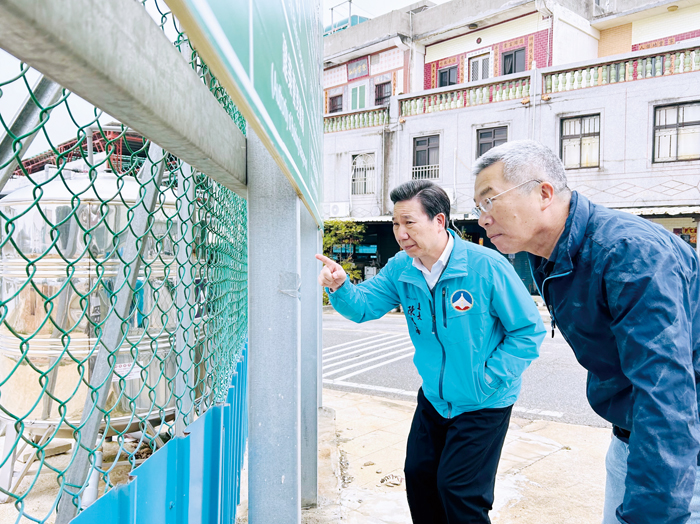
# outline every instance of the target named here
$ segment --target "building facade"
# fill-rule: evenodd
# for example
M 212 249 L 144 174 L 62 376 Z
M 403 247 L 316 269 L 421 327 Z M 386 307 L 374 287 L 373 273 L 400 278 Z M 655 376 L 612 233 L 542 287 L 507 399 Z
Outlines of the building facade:
M 467 239 L 492 247 L 474 216 L 472 162 L 487 150 L 506 141 L 530 138 L 540 141 L 559 153 L 566 167 L 569 186 L 596 202 L 653 220 L 698 248 L 697 231 L 700 207 L 700 0 L 653 2 L 626 0 L 559 0 L 507 2 L 500 0 L 455 0 L 436 6 L 424 1 L 324 37 L 324 102 L 325 106 L 324 167 L 324 214 L 327 219 L 351 219 L 367 223 L 366 244 L 354 258 L 359 265 L 381 267 L 398 250 L 391 227 L 390 189 L 410 179 L 429 178 L 442 186 L 451 198 L 453 224 Z M 508 256 L 526 284 L 534 291 L 524 254 Z

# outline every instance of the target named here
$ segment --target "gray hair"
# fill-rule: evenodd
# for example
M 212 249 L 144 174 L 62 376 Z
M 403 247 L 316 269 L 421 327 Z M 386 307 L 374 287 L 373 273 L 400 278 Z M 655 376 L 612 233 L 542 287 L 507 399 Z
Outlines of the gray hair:
M 520 140 L 506 143 L 491 149 L 477 159 L 472 169 L 473 175 L 478 176 L 481 171 L 500 161 L 504 164 L 503 173 L 504 180 L 517 185 L 532 179 L 537 179 L 551 183 L 556 193 L 569 192 L 564 166 L 558 156 L 547 147 L 533 140 Z

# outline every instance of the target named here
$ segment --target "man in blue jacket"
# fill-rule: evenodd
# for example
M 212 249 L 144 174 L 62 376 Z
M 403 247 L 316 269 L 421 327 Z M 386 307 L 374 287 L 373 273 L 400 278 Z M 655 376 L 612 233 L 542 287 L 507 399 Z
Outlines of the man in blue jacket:
M 593 409 L 613 425 L 613 435 L 606 460 L 607 475 L 603 524 L 679 524 L 700 521 L 700 482 L 696 482 L 700 435 L 698 419 L 698 378 L 700 374 L 700 285 L 698 256 L 688 244 L 655 224 L 632 215 L 593 204 L 585 197 L 569 190 L 562 162 L 551 150 L 533 141 L 516 141 L 494 148 L 478 159 L 474 167 L 476 209 L 481 226 L 502 253 L 529 252 L 534 278 L 551 314 L 552 329 L 556 325 L 574 351 L 579 362 L 588 370 L 587 397 Z
M 341 266 L 324 256 L 316 255 L 325 264 L 319 276 L 319 283 L 328 289 L 331 303 L 340 314 L 357 323 L 377 319 L 401 304 L 405 313 L 411 338 L 415 348 L 414 362 L 423 380 L 408 441 L 405 467 L 407 495 L 413 521 L 417 524 L 488 524 L 488 512 L 492 507 L 495 476 L 513 404 L 519 393 L 522 373 L 536 356 L 545 333 L 543 323 L 531 297 L 508 261 L 496 252 L 464 241 L 448 230 L 450 201 L 443 189 L 427 180 L 406 182 L 392 191 L 394 235 L 402 250 L 372 279 L 357 285 L 351 284 Z

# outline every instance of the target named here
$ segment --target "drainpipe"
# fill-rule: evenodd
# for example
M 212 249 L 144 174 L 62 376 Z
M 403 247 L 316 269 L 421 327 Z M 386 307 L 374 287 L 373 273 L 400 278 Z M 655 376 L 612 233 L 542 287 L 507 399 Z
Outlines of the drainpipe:
M 554 14 L 547 5 L 546 0 L 535 0 L 536 10 L 543 15 L 549 17 L 549 25 L 547 35 L 547 58 L 544 67 L 549 67 L 550 61 L 551 46 L 553 46 L 553 43 L 551 39 L 551 33 L 553 29 L 554 18 Z
M 457 211 L 457 196 L 456 187 L 457 165 L 457 148 L 454 148 L 453 169 L 453 199 L 452 206 Z

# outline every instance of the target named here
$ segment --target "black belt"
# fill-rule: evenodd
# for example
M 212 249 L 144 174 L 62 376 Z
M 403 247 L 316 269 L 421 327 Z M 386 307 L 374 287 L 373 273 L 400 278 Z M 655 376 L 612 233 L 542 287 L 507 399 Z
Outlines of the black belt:
M 613 435 L 625 442 L 629 443 L 629 439 L 631 434 L 631 432 L 618 426 L 614 425 L 613 426 Z

